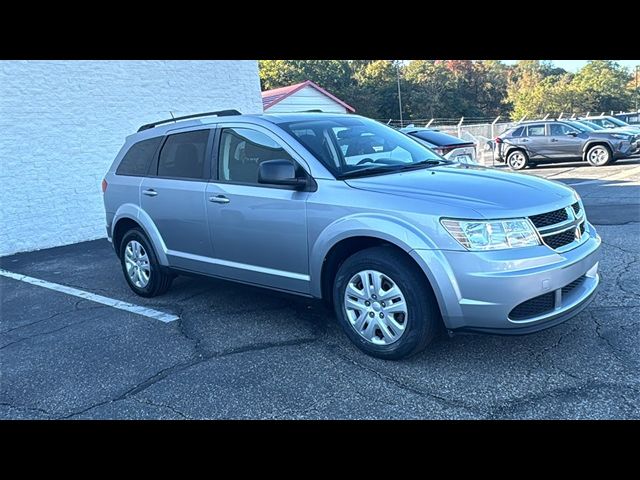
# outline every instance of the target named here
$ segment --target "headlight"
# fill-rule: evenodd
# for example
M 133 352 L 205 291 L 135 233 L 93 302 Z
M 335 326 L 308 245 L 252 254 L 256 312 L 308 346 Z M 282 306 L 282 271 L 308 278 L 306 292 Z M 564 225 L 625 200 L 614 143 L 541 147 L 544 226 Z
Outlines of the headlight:
M 441 224 L 462 246 L 469 250 L 481 251 L 514 248 L 540 245 L 539 239 L 531 223 L 525 218 L 503 220 L 485 221 L 442 219 Z
M 613 132 L 612 137 L 613 137 L 617 139 L 629 140 L 631 137 L 632 136 L 622 134 L 614 133 Z

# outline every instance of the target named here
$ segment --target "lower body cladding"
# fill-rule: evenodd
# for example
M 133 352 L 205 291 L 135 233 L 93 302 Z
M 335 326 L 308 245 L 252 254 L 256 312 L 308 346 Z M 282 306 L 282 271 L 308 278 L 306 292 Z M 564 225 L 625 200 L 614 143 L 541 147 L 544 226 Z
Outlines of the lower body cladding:
M 589 237 L 576 248 L 559 254 L 545 245 L 541 246 L 483 252 L 429 250 L 414 250 L 410 253 L 427 274 L 435 291 L 446 328 L 453 331 L 477 331 L 502 334 L 526 334 L 554 326 L 574 316 L 587 306 L 593 298 L 600 280 L 598 273 L 598 257 L 601 241 L 593 226 L 587 223 L 585 235 Z

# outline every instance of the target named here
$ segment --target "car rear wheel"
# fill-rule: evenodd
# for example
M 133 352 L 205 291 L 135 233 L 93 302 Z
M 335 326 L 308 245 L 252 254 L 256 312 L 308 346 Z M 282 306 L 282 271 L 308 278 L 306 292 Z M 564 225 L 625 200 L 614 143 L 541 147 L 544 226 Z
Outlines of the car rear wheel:
M 420 352 L 432 341 L 441 325 L 440 315 L 436 300 L 427 279 L 417 265 L 404 254 L 391 247 L 382 246 L 366 249 L 356 253 L 350 257 L 340 266 L 334 282 L 333 295 L 334 309 L 340 324 L 347 335 L 356 346 L 367 354 L 384 359 L 400 359 Z
M 524 151 L 520 150 L 517 150 L 510 152 L 507 158 L 507 165 L 513 170 L 520 170 L 524 169 L 527 165 L 528 161 L 528 156 Z
M 610 163 L 612 155 L 610 151 L 607 146 L 601 145 L 595 145 L 588 150 L 586 156 L 588 163 L 592 165 L 597 167 L 606 165 Z
M 152 246 L 145 233 L 141 229 L 135 228 L 128 231 L 123 237 L 120 247 L 120 259 L 125 278 L 130 288 L 137 294 L 144 297 L 152 297 L 165 293 L 169 288 L 174 277 L 171 273 L 163 270 L 158 261 Z

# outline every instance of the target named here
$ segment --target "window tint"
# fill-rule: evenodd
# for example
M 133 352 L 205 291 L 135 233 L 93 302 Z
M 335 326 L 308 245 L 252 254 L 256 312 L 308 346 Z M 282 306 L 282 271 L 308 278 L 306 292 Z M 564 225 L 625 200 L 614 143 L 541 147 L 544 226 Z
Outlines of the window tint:
M 520 126 L 512 132 L 511 136 L 514 137 L 518 137 L 522 136 L 525 128 L 524 126 Z
M 528 136 L 544 136 L 545 134 L 545 126 L 543 125 L 529 125 L 528 128 Z
M 579 133 L 574 129 L 567 125 L 560 123 L 553 123 L 555 124 L 550 124 L 550 135 L 553 136 L 558 136 L 565 135 L 570 132 L 574 132 Z
M 204 178 L 204 163 L 206 147 L 210 130 L 198 130 L 196 131 L 170 135 L 167 139 L 161 151 L 158 166 L 158 176 L 162 177 L 185 178 L 197 179 Z
M 220 180 L 241 183 L 258 184 L 258 166 L 263 161 L 280 159 L 294 162 L 290 155 L 275 141 L 263 133 L 247 128 L 227 128 L 222 131 L 220 141 L 218 174 Z
M 156 151 L 163 137 L 157 137 L 141 141 L 133 145 L 126 153 L 116 171 L 116 175 L 125 175 L 140 176 L 145 175 Z

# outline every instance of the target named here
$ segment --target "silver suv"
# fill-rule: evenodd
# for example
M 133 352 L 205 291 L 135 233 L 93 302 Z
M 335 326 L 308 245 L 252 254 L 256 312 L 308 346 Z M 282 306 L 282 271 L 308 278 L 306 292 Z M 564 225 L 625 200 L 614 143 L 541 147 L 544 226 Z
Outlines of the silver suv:
M 535 177 L 449 162 L 413 139 L 378 122 L 354 115 L 313 113 L 266 115 L 241 115 L 233 110 L 147 124 L 126 140 L 103 182 L 108 235 L 121 261 L 125 279 L 137 295 L 154 296 L 167 291 L 175 275 L 187 271 L 327 300 L 349 338 L 366 353 L 388 359 L 402 358 L 424 349 L 440 329 L 516 334 L 532 332 L 559 324 L 581 311 L 592 298 L 599 282 L 598 265 L 599 236 L 587 219 L 578 193 L 566 186 Z

